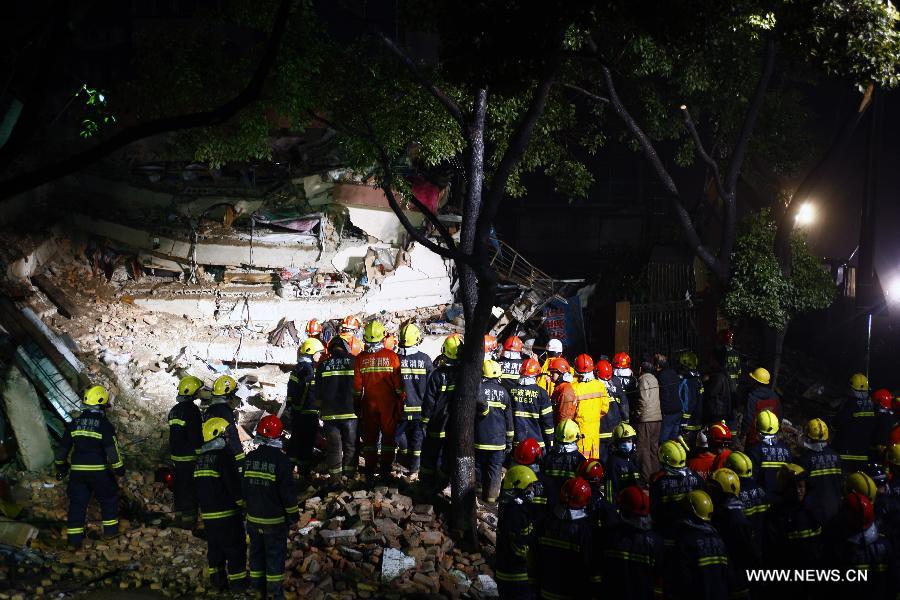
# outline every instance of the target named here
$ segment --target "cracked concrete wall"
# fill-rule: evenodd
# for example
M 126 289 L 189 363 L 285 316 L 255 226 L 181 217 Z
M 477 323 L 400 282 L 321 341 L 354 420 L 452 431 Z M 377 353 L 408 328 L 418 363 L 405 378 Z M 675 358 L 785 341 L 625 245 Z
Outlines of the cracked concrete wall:
M 6 414 L 15 436 L 19 451 L 18 454 L 28 471 L 39 471 L 52 464 L 54 458 L 50 439 L 37 391 L 24 374 L 14 365 L 7 369 L 3 379 L 2 394 Z

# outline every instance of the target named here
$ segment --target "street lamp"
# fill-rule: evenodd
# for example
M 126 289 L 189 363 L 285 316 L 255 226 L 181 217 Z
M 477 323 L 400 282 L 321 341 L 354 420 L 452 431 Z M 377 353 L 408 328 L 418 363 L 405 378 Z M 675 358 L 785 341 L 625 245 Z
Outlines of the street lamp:
M 795 222 L 798 227 L 805 227 L 813 223 L 816 217 L 816 210 L 814 205 L 808 201 L 801 204 L 795 217 Z
M 895 305 L 900 304 L 900 276 L 895 276 L 888 281 L 884 289 L 886 302 L 890 304 Z

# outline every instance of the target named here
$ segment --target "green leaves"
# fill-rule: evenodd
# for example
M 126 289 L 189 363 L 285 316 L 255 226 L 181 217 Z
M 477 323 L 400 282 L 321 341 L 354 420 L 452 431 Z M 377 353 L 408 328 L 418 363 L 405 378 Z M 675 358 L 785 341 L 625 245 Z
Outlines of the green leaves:
M 82 119 L 79 134 L 82 139 L 87 139 L 98 135 L 101 131 L 101 127 L 109 127 L 117 122 L 116 117 L 107 110 L 107 99 L 105 94 L 99 90 L 89 87 L 86 82 L 75 95 L 75 99 L 79 99 L 83 101 L 82 108 L 83 112 L 86 116 Z

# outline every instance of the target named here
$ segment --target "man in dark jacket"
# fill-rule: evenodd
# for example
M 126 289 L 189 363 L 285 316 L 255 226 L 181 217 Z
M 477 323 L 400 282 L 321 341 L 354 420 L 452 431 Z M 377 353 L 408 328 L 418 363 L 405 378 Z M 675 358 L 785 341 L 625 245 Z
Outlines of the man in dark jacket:
M 668 440 L 676 439 L 680 434 L 680 428 L 682 417 L 682 406 L 678 391 L 681 380 L 675 370 L 670 367 L 666 355 L 656 354 L 654 358 L 654 365 L 659 388 L 660 407 L 662 415 L 662 420 L 659 440 L 660 444 Z
M 703 401 L 705 420 L 709 423 L 724 421 L 728 424 L 730 429 L 734 430 L 735 423 L 733 402 L 731 391 L 731 380 L 717 359 L 713 358 L 710 362 L 711 369 L 704 387 L 704 396 Z
M 821 523 L 829 523 L 838 513 L 841 504 L 843 475 L 839 455 L 828 446 L 829 431 L 826 424 L 820 419 L 811 419 L 806 425 L 801 439 L 802 447 L 795 462 L 807 472 L 807 504 Z

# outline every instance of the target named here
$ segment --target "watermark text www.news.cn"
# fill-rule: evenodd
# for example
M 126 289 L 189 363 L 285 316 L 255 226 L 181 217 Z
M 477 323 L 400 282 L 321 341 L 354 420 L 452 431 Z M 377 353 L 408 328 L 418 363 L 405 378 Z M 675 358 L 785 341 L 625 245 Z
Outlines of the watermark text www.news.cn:
M 849 569 L 845 570 L 835 569 L 826 570 L 814 569 L 761 569 L 759 570 L 747 570 L 746 575 L 749 582 L 796 582 L 813 583 L 817 582 L 828 583 L 837 583 L 844 582 L 851 583 L 868 581 L 868 572 L 863 569 Z

